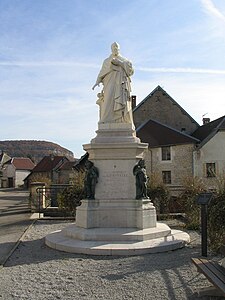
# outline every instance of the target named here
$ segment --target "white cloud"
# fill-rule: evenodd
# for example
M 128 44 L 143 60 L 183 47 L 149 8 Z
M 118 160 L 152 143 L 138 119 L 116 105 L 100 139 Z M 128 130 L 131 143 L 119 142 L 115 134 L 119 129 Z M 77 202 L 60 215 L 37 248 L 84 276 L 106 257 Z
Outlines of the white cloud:
M 214 17 L 218 18 L 223 21 L 225 22 L 225 15 L 217 8 L 213 2 L 214 1 L 208 0 L 201 0 L 201 2 L 206 12 L 210 15 Z
M 158 73 L 193 73 L 210 74 L 224 74 L 225 76 L 225 70 L 206 69 L 185 68 L 150 68 L 140 67 L 136 70 L 147 72 Z

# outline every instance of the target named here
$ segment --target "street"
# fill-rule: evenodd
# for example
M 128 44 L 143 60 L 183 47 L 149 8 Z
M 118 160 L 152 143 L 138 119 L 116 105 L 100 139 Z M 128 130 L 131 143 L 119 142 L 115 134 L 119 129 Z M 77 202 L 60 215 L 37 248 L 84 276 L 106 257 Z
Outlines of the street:
M 0 189 L 0 265 L 3 265 L 17 244 L 18 241 L 27 228 L 32 222 L 30 219 L 31 214 L 29 209 L 29 205 L 28 201 L 29 197 L 29 192 L 27 191 L 16 189 Z

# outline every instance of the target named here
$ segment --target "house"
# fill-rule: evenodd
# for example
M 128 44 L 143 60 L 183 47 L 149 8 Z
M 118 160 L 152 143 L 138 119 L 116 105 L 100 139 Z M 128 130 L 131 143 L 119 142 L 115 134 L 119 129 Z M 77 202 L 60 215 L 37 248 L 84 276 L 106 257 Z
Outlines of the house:
M 163 124 L 155 120 L 150 119 L 136 129 L 137 136 L 144 142 L 148 143 L 148 151 L 145 157 L 146 167 L 148 173 L 157 175 L 157 178 L 161 178 L 161 181 L 169 187 L 170 191 L 173 196 L 178 196 L 183 188 L 182 184 L 185 176 L 193 176 L 193 152 L 199 140 L 185 133 Z
M 78 175 L 79 174 L 84 173 L 85 169 L 85 164 L 88 159 L 89 155 L 87 151 L 85 154 L 78 159 L 76 159 L 73 161 L 67 161 L 62 164 L 58 169 L 58 179 L 60 184 L 74 184 L 75 180 L 75 179 Z
M 29 158 L 14 157 L 9 160 L 3 164 L 2 171 L 2 175 L 1 186 L 6 188 L 9 187 L 18 187 L 23 186 L 24 182 L 23 181 L 31 172 L 35 165 Z
M 27 186 L 30 186 L 30 183 L 33 182 L 40 181 L 44 182 L 48 181 L 48 183 L 53 183 L 58 184 L 59 182 L 59 176 L 58 171 L 59 167 L 63 165 L 64 163 L 69 161 L 69 159 L 65 156 L 60 156 L 48 155 L 50 156 L 45 156 L 34 168 L 31 173 L 23 180 L 25 181 Z
M 224 178 L 225 170 L 225 116 L 223 116 L 211 122 L 209 119 L 205 119 L 206 122 L 193 133 L 192 136 L 200 140 L 200 143 L 197 144 L 196 148 L 193 153 L 194 176 L 202 178 L 204 184 L 210 189 L 217 189 L 220 179 Z
M 133 115 L 136 128 L 136 134 L 142 141 L 149 144 L 148 150 L 145 158 L 147 171 L 149 174 L 156 173 L 171 191 L 172 196 L 178 196 L 182 190 L 185 178 L 195 176 L 202 178 L 208 187 L 215 188 L 218 181 L 218 176 L 224 175 L 225 169 L 225 116 L 211 122 L 205 117 L 203 126 L 201 126 L 170 96 L 169 96 L 159 85 L 141 102 L 133 109 Z

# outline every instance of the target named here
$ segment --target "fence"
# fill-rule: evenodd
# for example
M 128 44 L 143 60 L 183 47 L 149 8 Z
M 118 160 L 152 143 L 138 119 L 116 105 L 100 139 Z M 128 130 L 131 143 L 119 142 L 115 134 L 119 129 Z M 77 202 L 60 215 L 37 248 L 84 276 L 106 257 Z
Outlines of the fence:
M 36 197 L 33 197 L 32 201 L 33 207 L 38 213 L 40 218 L 41 213 L 45 213 L 51 209 L 51 208 L 56 210 L 59 211 L 57 199 L 59 193 L 63 192 L 66 188 L 73 186 L 68 184 L 67 185 L 63 184 L 65 185 L 53 185 L 50 187 L 40 186 L 36 188 Z

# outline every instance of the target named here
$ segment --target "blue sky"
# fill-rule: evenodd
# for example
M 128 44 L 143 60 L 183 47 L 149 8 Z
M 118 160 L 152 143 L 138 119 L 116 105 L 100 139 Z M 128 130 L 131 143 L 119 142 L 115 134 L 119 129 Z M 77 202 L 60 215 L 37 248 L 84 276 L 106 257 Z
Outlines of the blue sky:
M 102 89 L 96 88 L 93 92 L 91 88 L 95 82 L 103 60 L 109 55 L 112 42 L 117 41 L 121 47 L 121 54 L 133 62 L 135 73 L 132 77 L 132 94 L 137 96 L 137 103 L 143 100 L 158 84 L 171 96 L 201 125 L 203 114 L 213 120 L 225 114 L 225 0 L 75 0 L 0 0 L 0 102 L 1 106 L 0 129 L 0 140 L 32 139 L 56 142 L 74 152 L 75 158 L 83 154 L 82 144 L 89 143 L 94 136 L 98 121 L 98 108 L 96 104 L 96 94 Z

